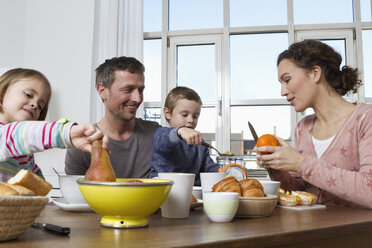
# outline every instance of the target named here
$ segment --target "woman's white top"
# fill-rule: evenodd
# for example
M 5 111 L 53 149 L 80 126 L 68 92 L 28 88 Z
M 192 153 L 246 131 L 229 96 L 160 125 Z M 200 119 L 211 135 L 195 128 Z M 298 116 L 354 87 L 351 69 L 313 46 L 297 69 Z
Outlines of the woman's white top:
M 323 140 L 319 140 L 315 139 L 312 135 L 312 139 L 315 149 L 316 153 L 318 158 L 320 158 L 325 151 L 328 147 L 332 141 L 335 136 L 330 137 L 329 139 Z

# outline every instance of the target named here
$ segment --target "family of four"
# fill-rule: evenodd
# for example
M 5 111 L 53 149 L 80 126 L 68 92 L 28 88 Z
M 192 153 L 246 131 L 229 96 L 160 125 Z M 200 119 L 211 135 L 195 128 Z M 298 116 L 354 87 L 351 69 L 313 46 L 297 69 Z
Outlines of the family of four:
M 136 112 L 143 100 L 143 92 L 145 88 L 144 66 L 134 58 L 123 56 L 107 60 L 96 69 L 96 89 L 105 107 L 105 114 L 103 119 L 94 124 L 77 124 L 63 119 L 54 122 L 45 120 L 51 93 L 51 87 L 47 78 L 41 73 L 35 70 L 18 68 L 8 71 L 0 77 L 0 181 L 6 181 L 21 169 L 26 169 L 43 176 L 33 157 L 33 153 L 52 148 L 68 148 L 65 160 L 65 173 L 83 175 L 89 169 L 91 144 L 94 140 L 103 139 L 103 147 L 111 151 L 110 161 L 118 178 L 138 178 L 155 177 L 160 172 L 179 172 L 196 173 L 195 185 L 200 185 L 199 172 L 218 172 L 218 167 L 210 157 L 208 149 L 202 145 L 202 135 L 196 128 L 201 110 L 202 102 L 198 94 L 192 89 L 185 87 L 176 87 L 169 92 L 162 112 L 170 127 L 162 127 L 157 123 L 136 118 Z M 298 113 L 312 107 L 315 113 L 302 119 L 295 128 L 294 148 L 278 137 L 280 146 L 255 148 L 258 166 L 273 170 L 273 180 L 278 180 L 286 190 L 301 190 L 316 194 L 318 203 L 328 205 L 372 208 L 372 106 L 361 103 L 350 103 L 342 97 L 349 92 L 356 92 L 361 83 L 358 77 L 358 70 L 345 66 L 340 69 L 342 58 L 334 49 L 323 43 L 313 40 L 307 40 L 293 44 L 278 56 L 278 78 L 281 85 L 281 93 Z M 270 152 L 263 156 L 262 152 Z

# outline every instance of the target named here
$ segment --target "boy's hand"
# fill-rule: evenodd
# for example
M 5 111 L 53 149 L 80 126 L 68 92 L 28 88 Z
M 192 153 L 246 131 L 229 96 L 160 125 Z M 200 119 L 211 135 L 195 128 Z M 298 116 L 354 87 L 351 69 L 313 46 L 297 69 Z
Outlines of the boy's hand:
M 102 148 L 107 149 L 108 145 L 108 136 L 104 135 L 103 132 L 98 129 L 92 124 L 88 123 L 90 124 L 80 124 L 74 125 L 71 127 L 70 134 L 70 138 L 71 142 L 75 148 L 79 149 L 86 152 L 91 152 L 92 147 L 91 145 L 93 141 L 97 140 L 102 139 Z
M 178 135 L 184 139 L 189 145 L 201 145 L 202 141 L 202 136 L 200 132 L 190 128 L 184 127 L 182 127 L 178 129 Z

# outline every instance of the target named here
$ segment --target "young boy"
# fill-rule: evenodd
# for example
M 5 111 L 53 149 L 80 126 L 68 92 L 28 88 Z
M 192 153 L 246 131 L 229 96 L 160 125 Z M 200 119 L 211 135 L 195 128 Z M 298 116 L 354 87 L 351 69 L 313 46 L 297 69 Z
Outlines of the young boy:
M 170 127 L 166 127 L 158 128 L 153 137 L 153 150 L 151 162 L 152 166 L 149 178 L 157 176 L 159 172 L 172 172 L 195 173 L 195 181 L 194 185 L 200 186 L 200 172 L 218 172 L 218 165 L 214 163 L 209 154 L 208 147 L 201 146 L 202 140 L 201 132 L 195 130 L 201 110 L 202 101 L 197 93 L 192 89 L 185 87 L 176 87 L 170 91 L 166 99 L 164 109 L 164 115 Z

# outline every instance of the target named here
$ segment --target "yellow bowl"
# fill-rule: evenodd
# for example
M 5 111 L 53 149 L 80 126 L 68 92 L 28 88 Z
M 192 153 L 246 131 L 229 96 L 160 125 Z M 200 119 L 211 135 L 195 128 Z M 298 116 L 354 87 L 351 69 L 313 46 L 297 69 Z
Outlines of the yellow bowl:
M 148 217 L 156 211 L 163 204 L 169 193 L 173 184 L 173 180 L 147 179 L 119 178 L 114 182 L 88 181 L 82 179 L 78 179 L 77 182 L 79 185 L 80 190 L 85 199 L 92 209 L 102 216 L 101 225 L 108 227 L 121 228 L 127 228 L 144 227 L 148 225 Z M 143 183 L 135 182 L 128 182 L 132 180 L 141 180 Z

